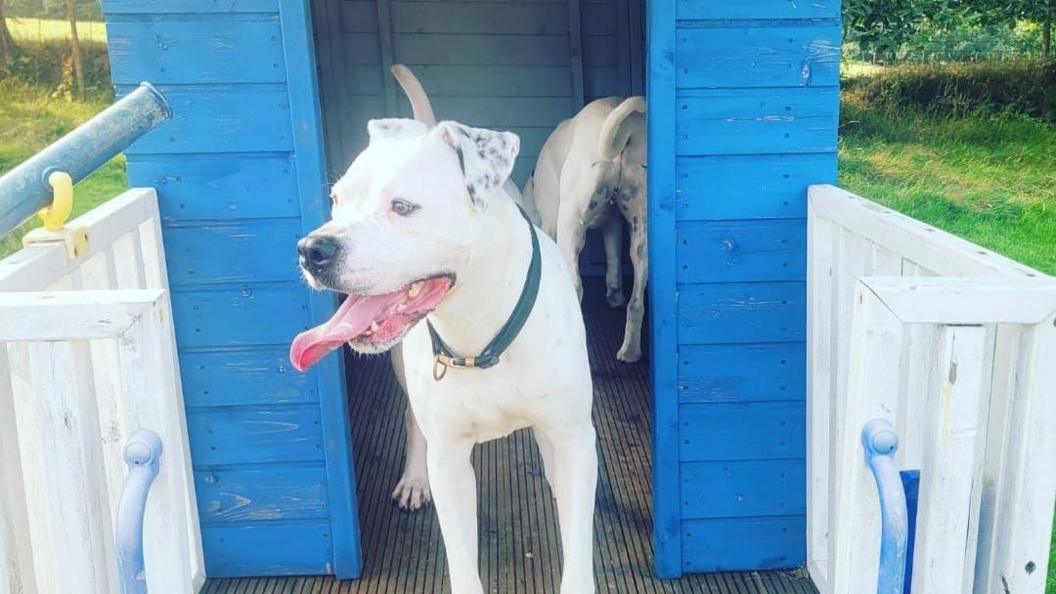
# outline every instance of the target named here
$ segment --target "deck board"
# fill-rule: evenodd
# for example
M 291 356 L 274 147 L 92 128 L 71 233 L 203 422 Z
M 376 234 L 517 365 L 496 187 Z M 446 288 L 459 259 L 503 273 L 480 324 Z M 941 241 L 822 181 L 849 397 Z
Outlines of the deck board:
M 759 572 L 694 575 L 673 582 L 654 579 L 651 564 L 650 412 L 648 364 L 626 365 L 614 360 L 622 335 L 623 312 L 603 309 L 587 312 L 591 362 L 595 385 L 595 419 L 600 445 L 600 466 L 595 525 L 595 574 L 599 594 L 817 594 L 804 572 Z M 354 442 L 364 547 L 364 575 L 359 581 L 339 582 L 330 577 L 211 580 L 203 592 L 210 594 L 423 594 L 447 592 L 442 543 L 434 509 L 401 514 L 388 500 L 402 465 L 404 441 L 402 414 L 405 403 L 385 358 L 356 358 L 350 362 L 350 407 L 354 422 Z M 556 509 L 542 474 L 542 465 L 529 432 L 522 431 L 474 449 L 474 463 L 478 476 L 482 577 L 488 592 L 507 594 L 557 593 L 560 573 Z M 589 290 L 584 302 L 604 302 L 599 292 Z

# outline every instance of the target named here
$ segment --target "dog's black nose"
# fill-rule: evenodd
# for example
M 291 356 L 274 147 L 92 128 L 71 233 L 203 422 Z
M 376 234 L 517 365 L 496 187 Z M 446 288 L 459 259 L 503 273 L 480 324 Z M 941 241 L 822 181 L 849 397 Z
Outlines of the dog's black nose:
M 339 251 L 339 243 L 334 237 L 325 235 L 309 235 L 300 240 L 297 245 L 300 256 L 301 264 L 307 268 L 313 273 L 319 273 L 333 262 Z

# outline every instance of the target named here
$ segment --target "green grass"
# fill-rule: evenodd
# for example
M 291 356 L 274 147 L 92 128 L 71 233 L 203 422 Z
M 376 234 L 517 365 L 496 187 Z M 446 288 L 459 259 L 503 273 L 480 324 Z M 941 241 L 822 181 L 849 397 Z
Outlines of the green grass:
M 4 173 L 62 136 L 107 106 L 106 97 L 98 97 L 83 101 L 74 101 L 52 96 L 52 92 L 45 88 L 29 85 L 10 79 L 0 80 L 0 173 Z M 73 216 L 77 216 L 121 192 L 127 185 L 123 156 L 118 157 L 105 165 L 76 186 Z M 6 238 L 0 238 L 0 258 L 19 249 L 21 237 L 29 230 L 40 225 L 34 218 Z
M 840 186 L 1050 274 L 1056 274 L 1056 129 L 1052 125 L 1023 117 L 976 117 L 938 120 L 906 112 L 896 118 L 882 116 L 845 100 L 840 143 Z
M 70 38 L 70 27 L 68 21 L 55 19 L 23 18 L 10 17 L 6 19 L 9 30 L 16 41 L 37 41 L 64 40 Z M 78 21 L 78 38 L 82 41 L 106 42 L 106 31 L 104 23 L 92 21 Z

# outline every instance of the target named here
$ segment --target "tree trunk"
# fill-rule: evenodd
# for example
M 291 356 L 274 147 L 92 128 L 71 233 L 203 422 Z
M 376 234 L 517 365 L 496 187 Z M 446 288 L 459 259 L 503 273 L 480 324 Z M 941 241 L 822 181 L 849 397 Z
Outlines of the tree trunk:
M 74 68 L 77 96 L 83 96 L 85 89 L 85 84 L 81 49 L 78 36 L 77 27 L 76 0 L 66 0 L 67 16 L 70 24 L 71 38 L 71 55 Z
M 12 60 L 17 49 L 12 36 L 7 26 L 4 11 L 5 0 L 0 0 L 0 71 L 6 70 L 6 67 L 11 64 Z
M 1042 54 L 1044 58 L 1049 59 L 1053 58 L 1052 47 L 1052 35 L 1054 11 L 1056 11 L 1052 4 L 1051 0 L 1046 1 L 1046 9 L 1042 26 Z

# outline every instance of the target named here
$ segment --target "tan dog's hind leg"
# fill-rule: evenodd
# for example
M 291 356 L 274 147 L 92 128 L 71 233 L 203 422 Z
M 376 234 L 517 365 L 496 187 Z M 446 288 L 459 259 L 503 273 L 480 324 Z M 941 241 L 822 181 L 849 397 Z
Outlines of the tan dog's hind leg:
M 405 461 L 403 473 L 391 496 L 393 500 L 401 510 L 416 511 L 431 502 L 431 496 L 426 458 L 427 446 L 425 438 L 415 418 L 409 402 L 407 401 L 404 416 L 404 421 L 406 434 Z M 407 393 L 406 382 L 402 356 L 402 344 L 397 344 L 390 352 L 390 359 L 400 387 L 405 397 Z
M 634 272 L 633 288 L 626 312 L 625 333 L 623 343 L 617 355 L 618 360 L 628 363 L 638 362 L 641 357 L 641 336 L 644 313 L 645 292 L 648 278 L 648 257 L 647 216 L 643 182 L 641 186 L 636 186 L 631 196 L 621 204 L 623 213 L 631 229 L 630 256 Z
M 576 201 L 572 199 L 566 200 L 562 199 L 558 220 L 556 241 L 572 277 L 578 298 L 582 302 L 583 290 L 582 281 L 579 270 L 579 255 L 584 245 L 587 228 L 582 216 L 576 207 Z M 562 196 L 566 196 L 563 191 Z
M 621 251 L 623 240 L 623 229 L 624 223 L 621 217 L 615 212 L 611 212 L 603 224 L 602 230 L 606 259 L 606 299 L 612 309 L 622 307 L 626 302 L 623 287 L 623 277 L 621 269 Z

